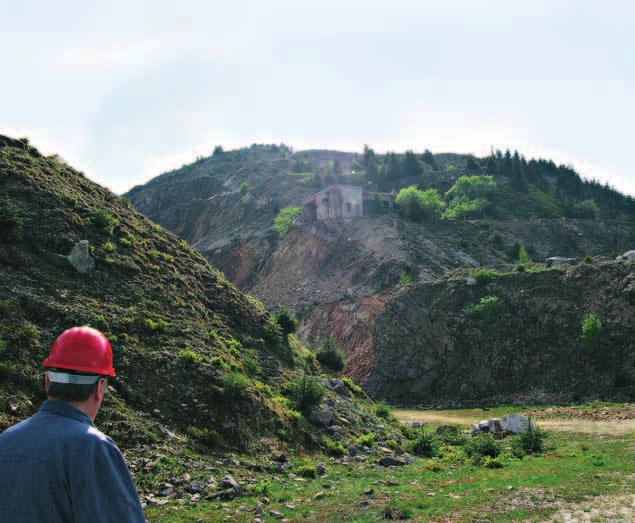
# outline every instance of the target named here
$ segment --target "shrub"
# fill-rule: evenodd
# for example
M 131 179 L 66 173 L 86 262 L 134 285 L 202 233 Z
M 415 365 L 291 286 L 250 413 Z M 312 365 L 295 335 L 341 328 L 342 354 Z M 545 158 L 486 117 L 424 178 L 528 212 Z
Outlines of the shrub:
M 299 475 L 308 478 L 316 478 L 318 474 L 317 473 L 317 469 L 315 465 L 309 462 L 305 462 L 298 467 L 297 471 Z
M 107 252 L 113 252 L 117 249 L 116 248 L 113 242 L 109 241 L 108 241 L 104 243 L 102 247 Z
M 156 321 L 150 318 L 146 318 L 143 323 L 146 329 L 151 332 L 165 332 L 168 327 L 168 323 L 161 318 Z
M 195 426 L 191 426 L 187 428 L 187 433 L 192 437 L 202 443 L 208 446 L 213 447 L 225 447 L 225 441 L 223 437 L 216 431 L 212 429 L 206 428 L 200 428 Z
M 0 315 L 4 315 L 8 313 L 11 307 L 11 303 L 8 299 L 6 300 L 0 300 Z
M 178 359 L 186 363 L 190 363 L 197 364 L 203 362 L 203 357 L 195 352 L 191 350 L 180 350 L 177 355 Z
M 377 402 L 375 405 L 375 414 L 379 417 L 386 419 L 389 418 L 391 413 L 390 408 L 386 403 L 382 402 Z
M 518 256 L 518 260 L 517 260 L 519 264 L 525 265 L 530 261 L 529 256 L 526 249 L 522 244 L 519 249 Z
M 17 364 L 12 362 L 0 362 L 0 377 L 4 378 L 8 378 L 16 375 L 17 371 Z
M 242 182 L 240 186 L 240 195 L 243 196 L 248 192 L 248 185 L 246 182 Z
M 401 271 L 399 278 L 399 285 L 403 286 L 412 284 L 414 282 L 414 278 L 408 273 L 405 271 Z
M 528 431 L 520 434 L 513 439 L 511 447 L 513 455 L 520 458 L 527 454 L 531 454 L 535 455 L 540 454 L 544 451 L 544 442 L 547 436 L 545 432 L 530 423 Z
M 474 319 L 479 319 L 484 326 L 492 322 L 499 316 L 503 309 L 503 305 L 500 299 L 496 296 L 487 296 L 482 298 L 479 303 L 470 305 L 466 310 L 468 316 Z
M 360 435 L 353 441 L 359 446 L 362 446 L 371 447 L 374 445 L 375 441 L 375 435 L 371 433 L 368 433 Z
M 18 204 L 13 200 L 6 196 L 0 200 L 0 241 L 9 243 L 20 242 L 23 238 L 23 230 L 25 223 L 22 210 Z
M 0 355 L 2 355 L 6 349 L 6 341 L 2 338 L 0 336 Z
M 99 209 L 93 213 L 92 218 L 92 223 L 101 228 L 105 232 L 109 235 L 112 235 L 114 231 L 114 227 L 120 222 L 115 218 L 107 211 L 104 209 Z
M 20 346 L 26 347 L 37 346 L 39 339 L 39 330 L 37 326 L 30 322 L 26 321 L 16 328 L 13 335 L 15 340 Z
M 318 378 L 314 376 L 308 376 L 305 374 L 294 378 L 286 385 L 286 394 L 290 399 L 294 409 L 304 413 L 308 413 L 321 402 L 325 394 L 325 389 Z
M 466 438 L 461 432 L 460 427 L 453 425 L 442 425 L 437 428 L 435 432 L 437 437 L 441 443 L 445 445 L 456 446 L 463 446 L 466 442 Z
M 355 383 L 354 383 L 352 379 L 346 376 L 345 375 L 342 379 L 342 380 L 352 393 L 359 395 L 363 395 L 363 390 L 360 386 Z
M 592 348 L 597 345 L 603 328 L 602 321 L 595 314 L 588 314 L 582 322 L 581 327 L 582 334 L 581 339 L 582 345 L 586 348 Z
M 485 284 L 495 279 L 499 274 L 494 270 L 486 268 L 480 268 L 471 272 L 470 276 L 476 280 L 478 284 Z
M 269 346 L 274 347 L 278 347 L 282 344 L 283 340 L 283 332 L 280 326 L 274 318 L 270 318 L 267 322 L 263 328 L 263 337 Z
M 282 209 L 274 219 L 274 227 L 278 234 L 281 238 L 285 236 L 290 228 L 293 224 L 295 220 L 299 217 L 302 211 L 301 207 L 287 207 Z
M 320 364 L 334 371 L 338 372 L 343 370 L 345 366 L 345 362 L 343 353 L 339 349 L 333 337 L 328 337 L 323 342 L 319 351 L 316 356 Z
M 271 481 L 264 479 L 266 480 L 262 480 L 255 484 L 247 485 L 246 490 L 249 495 L 260 497 L 266 497 L 270 495 L 271 491 Z
M 441 216 L 445 203 L 436 189 L 420 190 L 414 185 L 400 190 L 395 199 L 395 204 L 397 205 L 399 213 L 402 217 L 415 221 L 420 221 L 425 219 L 432 220 Z
M 343 456 L 348 452 L 344 446 L 341 442 L 336 442 L 330 438 L 324 435 L 323 439 L 323 443 L 326 450 L 326 453 L 330 456 L 337 457 L 341 457 Z
M 224 375 L 223 382 L 223 388 L 225 395 L 232 397 L 242 397 L 246 391 L 250 384 L 249 379 L 243 374 L 239 372 L 234 372 Z
M 285 336 L 295 332 L 298 325 L 298 321 L 293 314 L 288 308 L 282 307 L 273 312 L 273 317 L 279 326 Z
M 464 447 L 466 454 L 476 462 L 480 462 L 481 459 L 487 456 L 494 458 L 498 457 L 501 452 L 500 444 L 495 440 L 491 434 L 480 434 L 467 441 Z
M 586 199 L 588 200 L 583 200 L 573 205 L 571 209 L 571 215 L 575 217 L 582 218 L 596 218 L 600 215 L 600 210 L 596 202 L 592 199 Z
M 413 512 L 412 508 L 407 505 L 403 502 L 394 500 L 389 501 L 381 510 L 381 518 L 384 520 L 407 520 L 413 518 Z
M 428 457 L 433 457 L 437 455 L 438 449 L 438 439 L 431 433 L 421 432 L 416 438 L 409 443 L 409 451 L 417 456 Z
M 498 457 L 491 457 L 487 456 L 482 459 L 481 464 L 483 466 L 490 469 L 498 469 L 503 468 L 503 464 Z
M 126 235 L 126 236 L 119 239 L 119 243 L 122 245 L 127 248 L 131 248 L 135 240 L 135 239 L 134 235 L 130 234 Z

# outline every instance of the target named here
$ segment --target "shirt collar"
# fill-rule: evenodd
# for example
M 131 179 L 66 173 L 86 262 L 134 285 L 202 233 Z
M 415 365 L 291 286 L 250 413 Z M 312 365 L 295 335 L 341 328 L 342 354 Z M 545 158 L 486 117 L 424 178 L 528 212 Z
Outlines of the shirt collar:
M 85 424 L 93 425 L 92 421 L 86 414 L 71 404 L 65 401 L 50 399 L 46 399 L 40 407 L 39 412 L 46 412 L 52 414 L 70 418 Z

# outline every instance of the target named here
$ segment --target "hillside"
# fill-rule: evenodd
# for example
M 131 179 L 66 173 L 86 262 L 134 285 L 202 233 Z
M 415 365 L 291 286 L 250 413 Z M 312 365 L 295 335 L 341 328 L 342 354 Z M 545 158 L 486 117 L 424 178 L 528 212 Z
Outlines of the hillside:
M 260 298 L 268 308 L 291 306 L 302 318 L 300 335 L 314 345 L 333 333 L 348 354 L 347 372 L 374 394 L 401 402 L 469 400 L 496 396 L 495 391 L 449 380 L 447 389 L 417 388 L 382 375 L 385 354 L 399 354 L 406 362 L 420 350 L 404 351 L 399 343 L 383 337 L 381 325 L 396 324 L 405 337 L 421 335 L 422 324 L 400 325 L 391 315 L 403 286 L 422 281 L 415 289 L 445 288 L 447 279 L 481 266 L 495 267 L 501 273 L 513 272 L 522 248 L 526 251 L 533 271 L 545 269 L 539 262 L 549 257 L 613 257 L 635 246 L 635 207 L 632 199 L 597 183 L 584 181 L 571 169 L 546 160 L 526 160 L 518 155 L 498 153 L 481 159 L 466 155 L 438 154 L 377 155 L 369 148 L 362 154 L 321 151 L 293 152 L 284 146 L 254 146 L 240 150 L 220 152 L 134 188 L 127 195 L 136 206 L 193 244 L 236 285 Z M 364 200 L 364 216 L 341 220 L 309 220 L 301 216 L 282 234 L 272 224 L 282 209 L 299 206 L 313 193 L 334 182 L 364 187 L 370 196 Z M 437 215 L 409 216 L 403 209 L 389 210 L 373 204 L 390 189 L 393 198 L 400 189 L 413 185 L 437 193 L 441 205 Z M 567 386 L 565 394 L 571 400 L 577 387 L 585 394 L 600 396 L 623 394 L 608 383 L 619 369 L 612 367 L 604 387 Z M 553 340 L 561 353 L 575 350 L 580 318 L 570 318 L 568 338 Z M 467 294 L 461 303 L 443 304 L 443 322 L 449 322 L 470 304 Z M 499 393 L 508 398 L 521 397 L 529 391 L 528 385 L 515 379 Z M 535 341 L 510 339 L 514 331 L 498 331 L 503 352 L 510 351 L 517 342 L 531 346 Z M 543 306 L 539 299 L 525 303 L 526 309 L 509 318 L 518 322 Z M 518 277 L 525 282 L 529 291 L 545 277 L 532 272 Z M 535 348 L 538 360 L 551 361 L 549 342 Z M 426 300 L 404 305 L 413 315 L 434 298 L 428 292 Z M 573 302 L 560 302 L 566 310 L 575 309 L 581 296 L 564 293 Z M 467 337 L 466 350 L 480 352 L 480 341 Z M 556 389 L 541 381 L 539 389 L 556 399 Z M 458 337 L 454 324 L 445 324 L 443 336 Z M 556 299 L 561 291 L 559 279 L 552 289 Z M 590 281 L 589 292 L 602 292 Z M 442 361 L 452 373 L 454 362 Z M 619 292 L 612 298 L 619 307 Z M 419 375 L 424 370 L 413 364 Z
M 106 332 L 113 345 L 117 373 L 96 424 L 125 448 L 152 445 L 167 438 L 179 446 L 188 441 L 209 448 L 271 449 L 276 446 L 318 446 L 334 415 L 348 415 L 371 426 L 376 422 L 371 404 L 356 392 L 345 395 L 327 390 L 323 402 L 302 413 L 287 385 L 298 379 L 302 367 L 309 375 L 321 372 L 318 365 L 293 336 L 287 337 L 258 300 L 240 292 L 187 243 L 140 214 L 125 200 L 96 185 L 56 157 L 44 157 L 26 141 L 0 137 L 0 430 L 32 414 L 43 398 L 41 363 L 55 337 L 68 326 L 87 323 Z M 355 422 L 341 430 L 341 437 L 359 431 Z M 314 411 L 323 414 L 321 423 L 312 422 Z M 324 412 L 331 417 L 323 422 Z

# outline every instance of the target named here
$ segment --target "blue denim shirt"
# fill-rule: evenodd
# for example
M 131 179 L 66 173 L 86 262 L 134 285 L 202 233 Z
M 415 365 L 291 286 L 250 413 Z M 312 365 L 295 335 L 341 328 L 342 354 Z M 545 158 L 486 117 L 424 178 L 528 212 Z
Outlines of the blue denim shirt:
M 124 459 L 114 442 L 95 428 L 89 417 L 69 403 L 47 399 L 35 415 L 0 434 L 0 522 L 25 523 L 50 523 L 91 522 L 118 523 L 125 522 L 144 523 L 145 519 L 133 481 Z

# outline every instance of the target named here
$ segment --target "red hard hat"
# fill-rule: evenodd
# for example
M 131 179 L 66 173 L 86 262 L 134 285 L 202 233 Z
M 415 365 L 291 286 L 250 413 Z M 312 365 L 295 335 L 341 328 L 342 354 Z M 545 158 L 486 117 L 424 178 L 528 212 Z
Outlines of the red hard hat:
M 65 369 L 110 376 L 115 377 L 115 371 L 112 365 L 112 351 L 110 343 L 104 334 L 94 328 L 83 326 L 85 327 L 74 327 L 66 330 L 56 339 L 52 346 L 48 357 L 42 363 L 46 367 Z

